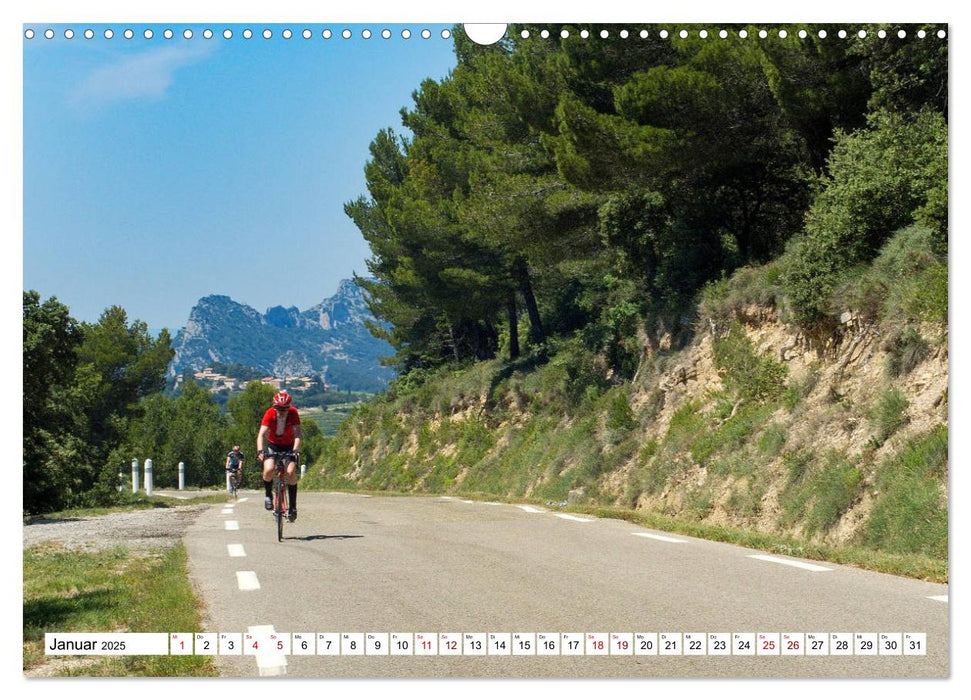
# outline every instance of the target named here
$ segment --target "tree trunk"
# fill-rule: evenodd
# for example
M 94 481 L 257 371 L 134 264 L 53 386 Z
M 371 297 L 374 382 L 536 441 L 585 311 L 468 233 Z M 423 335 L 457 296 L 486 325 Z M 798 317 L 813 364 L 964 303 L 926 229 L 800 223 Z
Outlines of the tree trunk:
M 507 299 L 507 305 L 509 326 L 510 346 L 510 361 L 516 360 L 520 354 L 518 331 L 518 319 L 516 298 L 514 290 L 510 290 Z
M 453 325 L 450 322 L 448 325 L 450 342 L 452 349 L 453 358 L 456 364 L 460 363 L 460 358 L 458 346 L 457 341 L 455 335 L 455 330 Z
M 527 267 L 524 258 L 518 258 L 516 265 L 516 273 L 517 277 L 527 310 L 530 321 L 530 328 L 529 339 L 531 344 L 538 345 L 545 343 L 546 338 L 531 284 Z

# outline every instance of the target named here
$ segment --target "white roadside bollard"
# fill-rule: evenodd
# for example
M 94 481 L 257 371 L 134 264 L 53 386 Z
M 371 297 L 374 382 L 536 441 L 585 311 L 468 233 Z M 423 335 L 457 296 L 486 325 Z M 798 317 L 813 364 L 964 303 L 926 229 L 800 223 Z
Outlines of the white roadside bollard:
M 179 478 L 179 491 L 184 490 L 185 484 L 185 467 L 184 462 L 179 462 L 178 466 Z
M 228 493 L 231 489 L 231 487 L 230 480 L 231 472 L 227 471 L 225 471 L 226 481 L 226 489 Z
M 138 492 L 139 488 L 139 481 L 138 458 L 132 460 L 131 467 L 132 465 L 132 493 L 134 494 Z
M 146 459 L 144 464 L 145 478 L 145 484 L 146 494 L 151 497 L 153 488 L 153 461 L 150 459 Z
M 300 478 L 301 480 L 304 478 L 306 469 L 306 464 L 302 464 L 300 468 L 301 472 Z

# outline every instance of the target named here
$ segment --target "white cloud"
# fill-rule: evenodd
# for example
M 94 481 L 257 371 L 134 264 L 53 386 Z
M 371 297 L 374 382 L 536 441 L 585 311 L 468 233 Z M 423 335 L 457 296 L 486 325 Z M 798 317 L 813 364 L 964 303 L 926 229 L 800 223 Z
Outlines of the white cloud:
M 199 60 L 210 52 L 206 46 L 170 46 L 132 56 L 126 56 L 115 62 L 95 69 L 77 85 L 72 95 L 75 102 L 86 104 L 103 104 L 111 102 L 138 99 L 158 100 L 164 98 L 167 90 L 174 80 L 176 71 Z

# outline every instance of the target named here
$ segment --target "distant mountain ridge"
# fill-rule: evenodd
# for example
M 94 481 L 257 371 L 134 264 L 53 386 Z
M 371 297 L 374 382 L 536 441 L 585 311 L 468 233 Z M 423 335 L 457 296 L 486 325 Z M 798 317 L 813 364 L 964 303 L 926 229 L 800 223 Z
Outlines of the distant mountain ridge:
M 318 375 L 336 389 L 356 391 L 381 391 L 395 374 L 393 370 L 380 364 L 379 358 L 394 354 L 392 346 L 385 341 L 372 337 L 364 322 L 375 320 L 368 308 L 361 288 L 351 280 L 341 280 L 335 295 L 302 312 L 296 307 L 274 306 L 262 313 L 225 295 L 211 295 L 201 298 L 191 311 L 185 326 L 176 334 L 173 344 L 175 354 L 168 372 L 173 376 L 188 369 L 199 370 L 216 362 L 243 364 L 276 377 Z

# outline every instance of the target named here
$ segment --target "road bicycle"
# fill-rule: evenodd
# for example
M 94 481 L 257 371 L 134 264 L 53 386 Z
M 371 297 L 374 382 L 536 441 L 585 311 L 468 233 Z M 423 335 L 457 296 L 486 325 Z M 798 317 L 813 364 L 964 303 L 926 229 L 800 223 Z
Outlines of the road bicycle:
M 237 480 L 236 472 L 235 468 L 226 470 L 229 474 L 229 489 L 230 493 L 235 500 L 238 494 L 238 491 L 241 485 Z
M 272 454 L 275 464 L 273 491 L 273 508 L 272 512 L 277 524 L 277 530 L 278 542 L 283 540 L 283 524 L 285 520 L 289 521 L 289 499 L 286 478 L 286 463 L 296 460 L 296 455 L 293 451 Z

